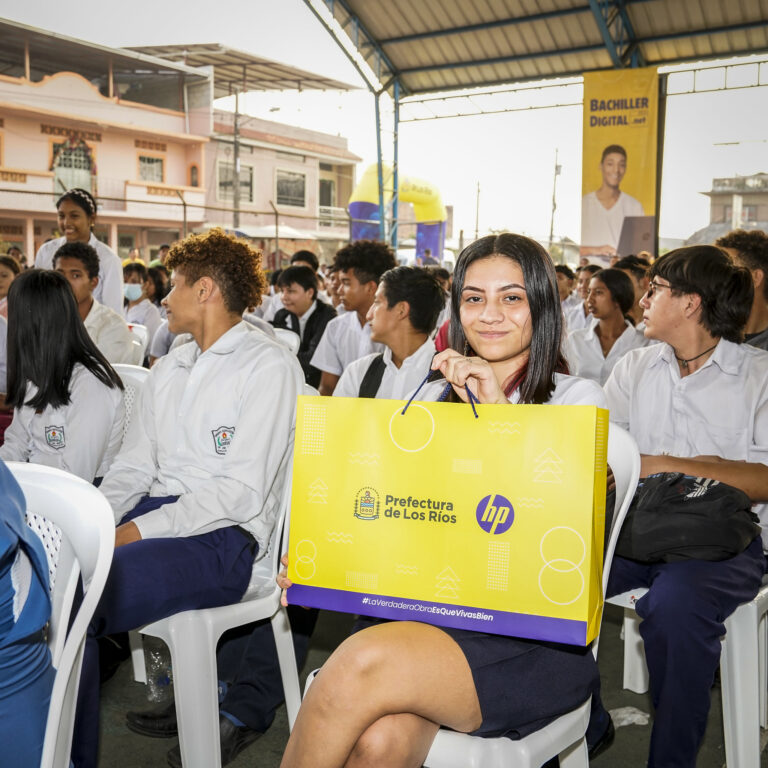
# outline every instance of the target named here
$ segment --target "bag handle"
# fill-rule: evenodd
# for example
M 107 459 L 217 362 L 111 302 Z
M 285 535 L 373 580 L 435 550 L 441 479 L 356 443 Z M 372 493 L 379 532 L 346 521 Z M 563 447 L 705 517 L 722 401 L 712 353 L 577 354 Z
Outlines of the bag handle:
M 408 401 L 401 412 L 401 415 L 405 415 L 406 411 L 430 377 L 434 373 L 431 369 Z M 475 404 L 479 404 L 479 400 L 469 388 L 465 382 L 464 387 L 475 418 L 480 418 L 475 408 Z M 452 384 L 446 382 L 446 385 L 437 401 L 441 402 L 445 401 L 452 388 Z

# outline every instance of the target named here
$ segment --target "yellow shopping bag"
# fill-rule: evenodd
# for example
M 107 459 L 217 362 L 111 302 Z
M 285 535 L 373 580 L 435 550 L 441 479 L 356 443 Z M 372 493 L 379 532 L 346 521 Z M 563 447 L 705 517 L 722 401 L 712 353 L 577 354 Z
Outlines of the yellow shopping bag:
M 602 605 L 602 570 L 605 509 L 608 411 L 591 406 L 478 405 L 476 418 L 468 404 L 413 401 L 406 409 L 401 401 L 300 396 L 298 404 L 290 527 L 289 576 L 295 585 L 287 592 L 290 603 L 393 619 L 412 620 L 506 635 L 584 645 L 596 637 Z

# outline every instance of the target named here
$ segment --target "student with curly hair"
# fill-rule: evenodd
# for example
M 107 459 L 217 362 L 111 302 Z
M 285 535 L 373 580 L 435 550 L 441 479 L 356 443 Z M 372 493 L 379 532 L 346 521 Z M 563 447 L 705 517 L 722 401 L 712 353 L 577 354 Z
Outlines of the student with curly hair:
M 259 304 L 266 287 L 258 250 L 214 228 L 203 235 L 193 235 L 174 245 L 166 262 L 172 273 L 172 289 L 164 300 L 171 332 L 192 334 L 193 341 L 170 352 L 152 367 L 144 387 L 137 416 L 133 418 L 122 449 L 100 487 L 116 514 L 116 548 L 110 574 L 90 628 L 85 651 L 72 758 L 77 768 L 97 766 L 99 712 L 98 637 L 129 630 L 181 611 L 237 603 L 249 586 L 265 576 L 269 569 L 267 545 L 276 519 L 284 477 L 292 446 L 296 400 L 305 379 L 294 354 L 242 320 L 243 310 Z
M 375 296 L 379 281 L 384 272 L 397 266 L 393 252 L 386 243 L 367 240 L 361 240 L 343 247 L 336 255 L 334 264 L 340 276 L 340 294 L 345 313 L 330 321 L 311 361 L 311 365 L 322 372 L 319 389 L 322 395 L 332 395 L 342 373 L 351 362 L 371 353 L 384 351 L 382 345 L 371 342 L 371 330 L 366 318 Z
M 716 240 L 716 244 L 728 252 L 737 265 L 747 268 L 751 273 L 754 289 L 752 308 L 744 330 L 746 343 L 764 350 L 768 350 L 768 234 L 760 230 L 735 230 Z

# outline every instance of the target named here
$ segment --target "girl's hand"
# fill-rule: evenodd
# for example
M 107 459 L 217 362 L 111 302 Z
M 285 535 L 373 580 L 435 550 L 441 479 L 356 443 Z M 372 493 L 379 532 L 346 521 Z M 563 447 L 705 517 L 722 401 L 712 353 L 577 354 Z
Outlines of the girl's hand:
M 292 582 L 287 578 L 288 555 L 284 554 L 281 558 L 281 562 L 284 567 L 281 569 L 276 578 L 277 584 L 283 591 L 281 597 L 281 604 L 285 607 L 287 607 L 288 603 L 286 595 L 286 590 L 292 586 Z
M 447 349 L 435 356 L 432 362 L 432 370 L 440 370 L 448 382 L 452 384 L 455 391 L 464 402 L 469 401 L 465 388 L 465 384 L 482 404 L 506 404 L 508 401 L 497 380 L 493 370 L 487 361 L 477 356 L 469 357 L 464 357 L 454 350 Z

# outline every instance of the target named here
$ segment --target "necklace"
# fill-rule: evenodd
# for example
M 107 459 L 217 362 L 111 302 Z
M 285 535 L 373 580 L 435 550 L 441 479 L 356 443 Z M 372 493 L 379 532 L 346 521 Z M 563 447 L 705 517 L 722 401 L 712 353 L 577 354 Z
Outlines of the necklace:
M 683 359 L 676 356 L 676 359 L 680 365 L 683 369 L 687 370 L 689 366 L 688 364 L 693 361 L 701 357 L 712 350 L 716 348 L 717 344 L 705 350 L 699 354 L 691 358 L 687 359 Z

